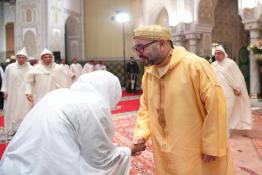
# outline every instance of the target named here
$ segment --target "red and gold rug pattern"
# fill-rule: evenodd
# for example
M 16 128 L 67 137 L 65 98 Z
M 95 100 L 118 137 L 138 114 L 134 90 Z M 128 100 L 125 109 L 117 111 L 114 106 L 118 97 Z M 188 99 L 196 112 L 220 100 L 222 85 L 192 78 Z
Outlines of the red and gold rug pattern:
M 113 140 L 114 143 L 119 146 L 128 146 L 130 145 L 133 138 L 133 130 L 135 122 L 135 118 L 137 118 L 133 115 L 128 115 L 124 116 L 119 116 L 115 118 L 113 118 L 113 123 L 115 131 L 115 136 Z M 133 175 L 151 175 L 153 174 L 152 145 L 150 141 L 147 143 L 147 147 L 146 149 L 142 154 L 138 156 L 132 157 L 131 164 L 131 169 L 130 174 Z

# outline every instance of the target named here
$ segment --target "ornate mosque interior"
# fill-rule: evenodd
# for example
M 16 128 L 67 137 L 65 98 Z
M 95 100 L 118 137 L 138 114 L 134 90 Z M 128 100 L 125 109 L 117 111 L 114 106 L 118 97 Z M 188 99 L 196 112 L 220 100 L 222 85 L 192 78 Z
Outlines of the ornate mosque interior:
M 105 1 L 87 0 L 0 0 L 0 61 L 3 62 L 21 48 L 26 47 L 28 54 L 33 57 L 38 58 L 42 49 L 47 48 L 54 52 L 56 59 L 66 58 L 67 64 L 71 62 L 72 57 L 78 57 L 81 63 L 91 60 L 102 61 L 107 65 L 108 69 L 119 77 L 121 81 L 124 81 L 124 68 L 125 63 L 131 56 L 137 57 L 131 50 L 132 44 L 132 31 L 140 25 L 156 24 L 169 27 L 172 33 L 173 43 L 177 46 L 182 46 L 198 55 L 206 58 L 212 56 L 212 49 L 219 44 L 223 45 L 230 58 L 236 61 L 239 65 L 245 77 L 250 93 L 260 93 L 260 67 L 248 50 L 247 46 L 252 43 L 260 39 L 262 35 L 262 2 L 257 0 L 109 0 Z M 130 19 L 127 21 L 118 22 L 115 17 L 122 12 L 128 13 Z M 143 65 L 139 64 L 140 68 L 143 69 Z

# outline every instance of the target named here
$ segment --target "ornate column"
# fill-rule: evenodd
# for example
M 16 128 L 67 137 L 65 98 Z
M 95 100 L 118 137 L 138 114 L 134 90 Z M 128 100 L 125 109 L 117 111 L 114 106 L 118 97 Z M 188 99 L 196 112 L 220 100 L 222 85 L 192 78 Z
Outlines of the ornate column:
M 254 93 L 257 94 L 261 92 L 260 87 L 261 87 L 260 80 L 260 68 L 255 59 L 254 55 L 251 54 L 250 57 L 250 88 L 250 92 L 254 94 Z M 250 43 L 254 43 L 256 41 L 260 38 L 259 30 L 255 29 L 257 30 L 250 30 Z
M 198 41 L 201 37 L 201 34 L 195 33 L 189 33 L 191 34 L 186 34 L 185 38 L 186 38 L 187 41 L 188 39 L 188 47 L 189 45 L 188 49 L 189 51 L 194 53 L 198 55 L 199 55 L 199 46 Z
M 175 46 L 184 46 L 184 44 L 183 43 L 185 39 L 184 36 L 180 35 L 172 37 L 174 38 L 173 41 Z
M 254 57 L 254 55 L 250 54 L 250 92 L 253 97 L 256 98 L 257 94 L 261 93 L 260 75 L 259 65 L 257 63 Z M 249 30 L 250 34 L 250 44 L 253 43 L 258 40 L 261 39 L 262 23 L 257 21 L 247 21 L 245 22 L 244 22 L 246 31 L 247 30 Z

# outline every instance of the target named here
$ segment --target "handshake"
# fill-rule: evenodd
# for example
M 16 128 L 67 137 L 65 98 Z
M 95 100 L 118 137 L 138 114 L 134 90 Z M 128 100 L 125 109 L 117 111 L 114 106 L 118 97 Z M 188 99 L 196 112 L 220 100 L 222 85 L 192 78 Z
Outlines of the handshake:
M 134 139 L 133 143 L 130 147 L 131 151 L 131 156 L 136 156 L 141 154 L 142 152 L 143 151 L 144 151 L 146 147 L 145 143 L 145 139 L 143 138 L 137 138 L 139 139 Z

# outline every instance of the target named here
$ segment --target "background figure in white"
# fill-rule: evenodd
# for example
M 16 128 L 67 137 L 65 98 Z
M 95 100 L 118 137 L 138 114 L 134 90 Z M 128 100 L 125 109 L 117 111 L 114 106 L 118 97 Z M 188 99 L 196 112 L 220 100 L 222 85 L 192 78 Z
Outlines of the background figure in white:
M 26 174 L 45 175 L 129 175 L 131 152 L 130 148 L 126 147 L 118 147 L 113 144 L 112 140 L 114 133 L 112 123 L 111 111 L 121 98 L 121 87 L 117 77 L 110 73 L 105 71 L 98 71 L 82 75 L 77 82 L 73 84 L 70 89 L 61 89 L 50 92 L 33 108 L 22 123 L 15 136 L 6 149 L 0 164 L 0 174 L 11 175 Z
M 69 86 L 70 85 L 72 84 L 71 78 L 71 74 L 70 70 L 69 65 L 66 64 L 66 62 L 65 58 L 62 58 L 60 62 L 60 65 L 63 67 L 64 71 L 64 72 L 66 75 Z
M 29 63 L 33 66 L 39 63 L 38 62 L 39 60 L 37 58 L 33 57 L 29 57 L 28 59 Z
M 25 48 L 21 49 L 16 55 L 17 59 L 18 60 L 14 63 L 9 64 L 6 68 L 5 73 L 3 84 L 1 90 L 4 94 L 4 97 L 6 101 L 4 107 L 4 125 L 5 129 L 9 136 L 12 136 L 16 131 L 22 121 L 26 115 L 30 110 L 32 107 L 32 103 L 27 100 L 25 94 L 24 95 L 25 89 L 25 77 L 26 73 L 32 69 L 32 67 L 27 61 L 28 57 Z
M 93 71 L 94 65 L 90 62 L 86 62 L 86 63 L 83 68 L 83 73 L 88 73 Z
M 107 70 L 106 65 L 101 61 L 99 62 L 100 66 L 100 70 Z
M 72 60 L 72 64 L 70 66 L 71 78 L 72 82 L 74 82 L 79 78 L 83 71 L 83 69 L 81 65 L 81 64 L 78 63 L 78 59 L 74 57 Z
M 101 70 L 102 70 L 102 68 L 100 62 L 100 60 L 98 63 L 98 61 L 94 63 L 94 71 Z
M 229 130 L 231 129 L 248 130 L 252 129 L 252 117 L 249 98 L 245 82 L 243 75 L 238 66 L 232 59 L 228 58 L 227 54 L 221 45 L 215 49 L 215 55 L 216 61 L 212 63 L 212 67 L 217 77 L 221 84 L 227 99 L 228 117 L 228 124 Z
M 27 97 L 28 100 L 34 103 L 34 105 L 37 104 L 42 97 L 49 92 L 56 89 L 62 88 L 69 87 L 69 86 L 66 75 L 62 66 L 59 65 L 54 62 L 54 57 L 52 53 L 48 50 L 45 47 L 42 52 L 40 56 L 41 60 L 40 60 L 39 64 L 36 65 L 27 73 L 26 78 L 26 89 L 25 93 Z

